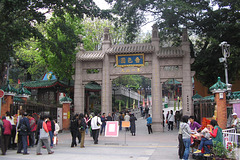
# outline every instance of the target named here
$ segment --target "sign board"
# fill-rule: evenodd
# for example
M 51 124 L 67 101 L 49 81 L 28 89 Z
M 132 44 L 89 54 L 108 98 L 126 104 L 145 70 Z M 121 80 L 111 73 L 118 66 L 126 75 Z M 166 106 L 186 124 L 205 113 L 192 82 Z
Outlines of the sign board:
M 127 54 L 116 55 L 116 63 L 118 67 L 122 67 L 135 66 L 144 66 L 144 55 L 143 53 L 141 54 Z
M 122 127 L 130 127 L 130 121 L 122 121 Z
M 4 96 L 4 91 L 0 89 L 0 98 L 3 98 Z
M 118 137 L 119 128 L 118 127 L 118 121 L 107 121 L 106 125 L 105 134 L 106 137 Z

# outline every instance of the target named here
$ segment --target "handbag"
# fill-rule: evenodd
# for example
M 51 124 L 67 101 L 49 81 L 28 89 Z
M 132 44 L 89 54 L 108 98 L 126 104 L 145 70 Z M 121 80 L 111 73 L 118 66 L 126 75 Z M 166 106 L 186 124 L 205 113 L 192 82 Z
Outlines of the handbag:
M 44 129 L 42 124 L 42 128 L 40 130 L 40 139 L 48 139 L 49 136 L 49 132 L 48 134 Z M 44 123 L 44 122 L 43 121 L 43 123 Z

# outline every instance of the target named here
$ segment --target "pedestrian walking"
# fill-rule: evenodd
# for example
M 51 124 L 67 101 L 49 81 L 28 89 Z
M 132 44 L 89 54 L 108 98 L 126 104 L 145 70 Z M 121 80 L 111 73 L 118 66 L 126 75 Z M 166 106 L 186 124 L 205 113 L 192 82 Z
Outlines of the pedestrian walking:
M 88 114 L 85 114 L 84 120 L 85 120 L 86 125 L 85 134 L 88 135 L 89 125 L 90 118 L 89 118 Z
M 176 128 L 179 129 L 181 117 L 182 117 L 180 113 L 180 111 L 176 111 L 175 114 L 175 119 L 174 117 L 175 120 Z
M 185 115 L 185 116 L 182 117 L 183 124 L 182 122 L 180 126 L 180 131 L 182 135 L 182 139 L 184 146 L 185 150 L 184 148 L 184 151 L 182 158 L 185 160 L 188 160 L 189 155 L 189 151 L 191 142 L 190 138 L 192 133 L 190 128 L 188 122 L 189 117 Z
M 28 118 L 26 117 L 27 115 L 27 113 L 23 113 L 25 114 L 22 114 L 22 117 L 19 123 L 18 128 L 19 133 L 17 134 L 19 135 L 18 138 L 18 148 L 17 153 L 23 153 L 20 151 L 24 150 L 23 155 L 28 155 L 29 153 L 27 151 L 28 146 L 27 139 L 28 133 L 30 130 L 30 126 Z
M 146 119 L 147 121 L 148 133 L 150 133 L 148 134 L 153 133 L 151 126 L 152 124 L 152 118 L 150 114 L 148 114 L 148 118 Z
M 79 131 L 78 115 L 76 114 L 73 118 L 70 123 L 70 130 L 72 138 L 71 148 L 72 147 L 77 146 L 76 139 L 77 136 Z
M 6 114 L 6 120 L 10 121 L 12 127 L 11 132 L 11 136 L 9 144 L 9 145 L 8 149 L 9 148 L 15 149 L 17 145 L 16 145 L 15 141 L 16 133 L 16 124 L 14 120 L 14 119 L 13 115 L 12 117 L 9 111 L 7 111 Z
M 121 132 L 122 128 L 122 122 L 124 119 L 121 111 L 119 114 L 118 120 L 119 122 L 119 129 Z
M 55 125 L 55 129 L 54 133 L 53 144 L 56 146 L 58 142 L 58 133 L 60 129 L 60 127 L 58 123 L 57 124 L 57 120 L 53 120 L 53 121 Z
M 81 135 L 81 139 L 80 148 L 84 148 L 85 146 L 84 145 L 85 137 L 86 123 L 84 117 L 85 116 L 81 113 L 79 116 L 80 124 L 79 130 Z
M 171 110 L 169 115 L 168 116 L 168 131 L 170 131 L 170 129 L 173 130 L 173 126 L 174 118 L 173 111 Z
M 105 113 L 103 113 L 101 117 L 101 121 L 102 123 L 100 133 L 101 136 L 103 131 L 104 132 L 105 132 L 106 122 L 107 120 L 105 116 Z
M 6 120 L 6 117 L 4 116 L 2 116 L 2 119 L 4 132 L 1 133 L 3 133 L 2 138 L 2 146 L 1 144 L 2 150 L 2 155 L 6 155 L 6 152 L 8 148 L 11 137 L 11 132 L 12 126 L 10 122 L 11 121 Z
M 52 149 L 53 145 L 53 134 L 55 130 L 55 125 L 53 121 L 51 116 L 50 115 L 47 119 L 47 124 L 46 122 L 48 130 L 50 139 L 50 146 Z
M 102 123 L 100 117 L 96 116 L 98 115 L 97 111 L 94 115 L 94 116 L 91 121 L 92 134 L 93 136 L 94 144 L 98 144 L 99 131 Z
M 129 112 L 127 111 L 125 116 L 124 117 L 124 121 L 125 121 L 129 122 L 130 120 Z M 129 129 L 130 128 L 126 127 L 126 131 L 129 131 Z
M 136 136 L 135 132 L 136 134 L 136 128 L 135 121 L 138 119 L 133 115 L 135 114 L 131 114 L 130 117 L 130 130 L 132 134 L 132 136 Z
M 29 120 L 30 127 L 29 138 L 29 145 L 30 147 L 34 147 L 35 141 L 35 134 L 37 127 L 37 125 L 35 119 L 30 115 L 27 116 L 27 117 Z
M 37 134 L 39 137 L 38 143 L 36 151 L 36 155 L 42 155 L 41 150 L 43 144 L 46 147 L 48 154 L 52 154 L 55 153 L 51 150 L 49 142 L 49 133 L 48 128 L 46 122 L 48 121 L 48 117 L 43 117 L 41 116 L 39 121 L 37 125 Z

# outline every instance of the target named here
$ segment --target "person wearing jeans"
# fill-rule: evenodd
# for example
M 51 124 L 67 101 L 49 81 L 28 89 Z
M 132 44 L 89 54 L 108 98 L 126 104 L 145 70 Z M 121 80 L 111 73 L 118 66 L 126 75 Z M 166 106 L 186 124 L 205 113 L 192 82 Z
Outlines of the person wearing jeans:
M 91 123 L 92 132 L 94 143 L 94 144 L 98 144 L 98 141 L 99 131 L 102 124 L 100 117 L 98 117 L 98 113 L 95 113 L 95 116 L 92 118 Z
M 53 122 L 51 117 L 50 116 L 47 120 L 47 127 L 49 132 L 50 140 L 50 146 L 53 147 L 53 134 L 55 130 L 55 126 L 54 122 Z
M 182 138 L 185 149 L 184 151 L 183 158 L 184 160 L 188 160 L 190 147 L 191 142 L 190 137 L 191 139 L 191 134 L 192 134 L 191 130 L 187 122 L 188 122 L 189 117 L 185 115 L 185 116 L 182 117 L 182 119 L 183 123 L 181 123 L 180 128 L 180 130 L 182 134 Z

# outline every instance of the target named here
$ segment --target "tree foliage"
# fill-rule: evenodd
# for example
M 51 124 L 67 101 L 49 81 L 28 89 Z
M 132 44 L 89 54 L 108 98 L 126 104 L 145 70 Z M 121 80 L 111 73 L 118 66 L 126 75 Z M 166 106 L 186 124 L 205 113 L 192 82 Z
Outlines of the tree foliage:
M 222 41 L 227 41 L 231 46 L 231 55 L 228 60 L 230 83 L 239 76 L 240 60 L 240 42 L 239 40 L 240 36 L 239 32 L 240 28 L 240 2 L 233 0 L 211 0 L 213 1 L 205 0 L 188 0 L 184 1 L 180 0 L 168 0 L 170 1 L 159 0 L 105 0 L 113 5 L 112 12 L 121 16 L 119 23 L 123 23 L 127 24 L 128 42 L 133 42 L 137 32 L 142 24 L 147 23 L 146 19 L 144 19 L 146 14 L 150 14 L 154 17 L 154 21 L 158 24 L 160 32 L 159 35 L 162 42 L 172 42 L 171 45 L 179 45 L 182 29 L 184 27 L 188 28 L 189 33 L 193 38 L 194 36 L 193 47 L 196 57 L 195 62 L 192 66 L 193 70 L 195 70 L 197 79 L 201 81 L 204 85 L 209 86 L 216 82 L 217 77 L 220 76 L 224 79 L 224 69 L 223 64 L 219 63 L 218 60 L 222 55 L 219 45 Z
M 108 11 L 101 11 L 95 4 L 92 0 L 85 1 L 73 0 L 63 0 L 65 1 L 59 0 L 26 0 L 25 1 L 19 0 L 2 0 L 0 3 L 0 38 L 1 36 L 0 43 L 0 63 L 1 77 L 0 81 L 2 82 L 3 72 L 5 68 L 4 63 L 9 60 L 9 57 L 14 56 L 14 47 L 15 43 L 24 41 L 26 39 L 33 37 L 41 39 L 45 36 L 36 28 L 36 24 L 43 23 L 47 20 L 46 13 L 52 14 L 53 13 L 58 17 L 64 17 L 65 13 L 69 13 L 71 17 L 76 16 L 82 19 L 86 15 L 90 17 L 109 17 Z

